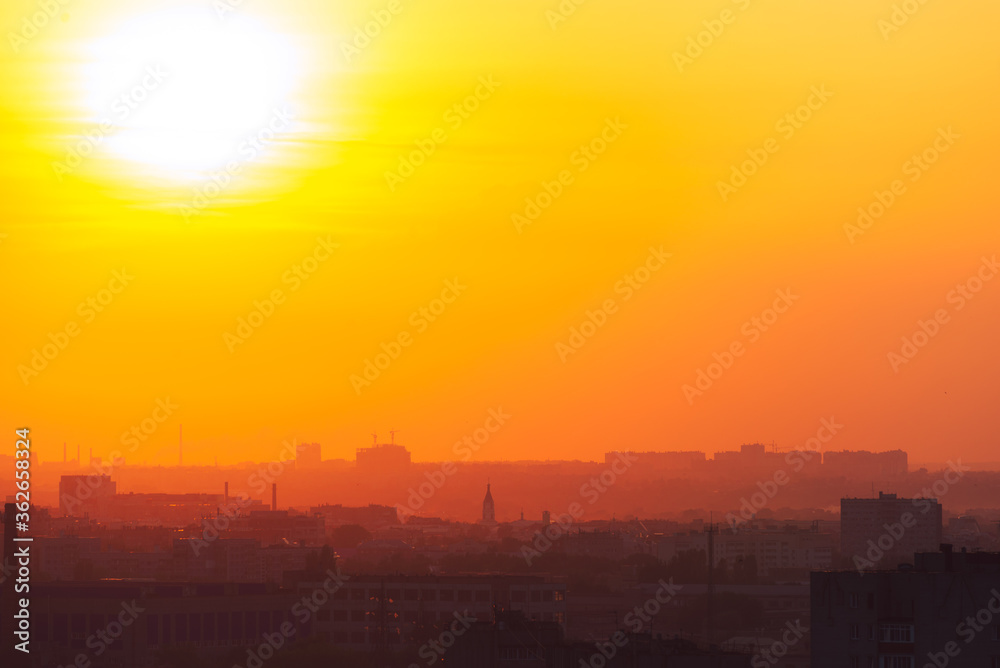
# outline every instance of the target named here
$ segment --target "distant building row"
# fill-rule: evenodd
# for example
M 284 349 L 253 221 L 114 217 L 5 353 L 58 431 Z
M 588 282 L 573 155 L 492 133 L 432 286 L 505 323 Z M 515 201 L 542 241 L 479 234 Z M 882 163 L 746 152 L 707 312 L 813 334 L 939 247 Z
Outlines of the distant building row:
M 870 478 L 875 475 L 880 479 L 902 476 L 908 472 L 907 452 L 898 449 L 884 452 L 856 451 L 834 451 L 824 452 L 805 450 L 795 450 L 788 452 L 769 451 L 763 443 L 743 444 L 739 451 L 714 452 L 712 460 L 707 458 L 706 453 L 699 451 L 627 451 L 629 455 L 640 457 L 643 470 L 659 472 L 702 472 L 710 474 L 745 473 L 762 470 L 792 467 L 797 472 L 837 476 Z M 605 453 L 605 463 L 609 465 L 621 455 L 619 451 Z

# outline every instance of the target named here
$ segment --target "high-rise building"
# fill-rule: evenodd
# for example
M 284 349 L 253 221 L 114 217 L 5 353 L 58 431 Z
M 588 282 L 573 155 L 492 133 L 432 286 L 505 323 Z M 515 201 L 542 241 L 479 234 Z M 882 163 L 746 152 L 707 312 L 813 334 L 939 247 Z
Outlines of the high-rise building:
M 847 498 L 841 500 L 841 554 L 850 560 L 859 570 L 894 568 L 900 563 L 912 563 L 914 553 L 938 550 L 942 537 L 942 509 L 936 498 L 907 499 L 880 492 L 877 499 Z
M 356 452 L 356 465 L 359 471 L 378 474 L 407 472 L 411 463 L 411 453 L 403 446 L 395 444 L 376 444 L 371 447 L 358 448 Z
M 485 497 L 483 502 L 482 517 L 482 524 L 496 524 L 495 515 L 495 507 L 493 498 L 491 494 L 490 485 L 488 482 Z
M 897 569 L 863 573 L 856 570 L 815 572 L 811 573 L 811 668 L 877 667 L 882 668 L 918 668 L 922 666 L 1000 666 L 1000 627 L 997 622 L 1000 611 L 1000 553 L 953 553 L 950 545 L 944 545 L 942 552 L 915 554 L 914 565 L 905 565 Z
M 93 475 L 61 475 L 59 486 L 59 498 L 60 508 L 64 516 L 81 516 L 86 513 L 87 506 L 97 500 L 112 497 L 116 494 L 116 483 L 107 475 L 91 474 Z
M 827 475 L 842 475 L 846 477 L 856 479 L 860 476 L 877 476 L 873 479 L 895 478 L 906 475 L 908 468 L 908 457 L 906 451 L 896 450 L 880 452 L 858 451 L 845 451 L 825 451 L 822 456 L 823 468 Z

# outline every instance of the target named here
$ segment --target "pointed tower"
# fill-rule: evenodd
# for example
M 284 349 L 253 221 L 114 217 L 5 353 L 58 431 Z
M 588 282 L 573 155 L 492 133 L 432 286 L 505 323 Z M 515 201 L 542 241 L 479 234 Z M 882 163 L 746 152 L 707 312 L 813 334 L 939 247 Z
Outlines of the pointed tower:
M 495 510 L 494 501 L 490 489 L 490 484 L 488 483 L 485 497 L 483 502 L 482 523 L 487 524 L 495 524 Z

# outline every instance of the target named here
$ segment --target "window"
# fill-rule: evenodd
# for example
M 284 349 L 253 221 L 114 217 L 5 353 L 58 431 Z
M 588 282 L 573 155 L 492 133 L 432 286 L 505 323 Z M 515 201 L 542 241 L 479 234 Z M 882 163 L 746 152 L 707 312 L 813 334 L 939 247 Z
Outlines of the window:
M 188 616 L 189 628 L 189 636 L 191 641 L 195 643 L 200 643 L 202 627 L 201 622 L 201 614 L 197 613 L 193 613 Z
M 159 644 L 159 618 L 157 614 L 152 614 L 147 617 L 146 627 L 147 631 L 147 636 L 146 641 L 147 645 L 155 647 Z
M 860 595 L 857 593 L 849 593 L 849 608 L 859 608 L 859 603 Z
M 522 590 L 512 590 L 510 596 L 511 602 L 525 602 L 526 598 L 526 593 Z
M 36 619 L 36 639 L 42 642 L 48 642 L 48 615 L 42 613 Z
M 188 628 L 187 619 L 187 615 L 183 613 L 175 613 L 175 628 L 176 632 L 175 636 L 175 640 L 179 642 L 187 642 L 187 632 Z
M 365 600 L 365 588 L 357 588 L 355 589 L 351 589 L 351 593 L 350 596 L 352 600 Z
M 850 668 L 861 668 L 860 657 L 852 655 L 850 658 Z
M 994 656 L 992 657 L 991 658 L 991 668 L 1000 668 L 1000 656 Z
M 332 611 L 332 618 L 334 622 L 346 622 L 348 618 L 348 611 L 343 609 L 337 609 Z
M 53 613 L 53 641 L 65 643 L 68 639 L 69 634 L 68 627 L 68 615 L 61 613 Z M 169 630 L 169 623 L 166 628 Z
M 880 668 L 914 668 L 914 659 L 912 656 L 900 655 L 882 655 Z
M 992 627 L 992 641 L 1000 641 L 1000 624 Z
M 478 602 L 486 602 L 490 601 L 490 590 L 477 590 L 475 594 L 475 600 Z
M 472 600 L 472 592 L 468 590 L 458 590 L 458 602 L 467 602 Z
M 229 621 L 230 617 L 228 613 L 220 612 L 217 615 L 217 623 L 219 640 L 223 642 L 221 643 L 226 645 L 230 637 L 229 632 Z
M 875 639 L 875 628 L 874 626 L 869 624 L 867 628 L 868 630 L 868 640 L 870 641 L 874 641 Z
M 454 601 L 454 590 L 450 589 L 441 589 L 440 592 L 440 601 Z
M 419 594 L 418 589 L 406 589 L 404 592 L 404 599 L 407 601 L 414 601 L 418 600 Z
M 243 613 L 238 611 L 231 613 L 231 638 L 235 641 L 234 644 L 241 644 L 243 636 Z
M 515 647 L 500 647 L 497 651 L 497 658 L 502 661 L 540 661 L 545 659 L 544 654 L 542 650 L 537 648 Z
M 861 636 L 860 631 L 860 625 L 856 624 L 852 624 L 850 627 L 850 640 L 860 640 Z
M 914 642 L 914 636 L 913 625 L 909 624 L 880 624 L 880 641 L 886 643 L 910 643 Z

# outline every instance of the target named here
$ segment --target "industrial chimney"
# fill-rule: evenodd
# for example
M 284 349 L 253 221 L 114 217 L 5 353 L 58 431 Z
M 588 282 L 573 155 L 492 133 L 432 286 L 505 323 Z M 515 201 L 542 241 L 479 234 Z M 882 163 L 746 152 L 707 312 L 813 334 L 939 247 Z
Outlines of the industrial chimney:
M 275 511 L 277 510 L 277 496 L 276 483 L 272 483 L 272 510 Z

